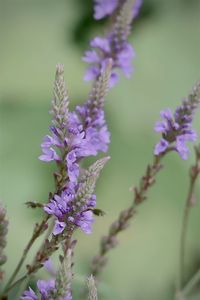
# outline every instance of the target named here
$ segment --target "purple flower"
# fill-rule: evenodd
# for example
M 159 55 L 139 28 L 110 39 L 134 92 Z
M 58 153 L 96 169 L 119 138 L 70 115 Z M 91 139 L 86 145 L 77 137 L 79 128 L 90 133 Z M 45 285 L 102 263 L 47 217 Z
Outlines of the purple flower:
M 38 280 L 37 285 L 37 287 L 41 295 L 43 300 L 49 299 L 50 294 L 55 290 L 55 279 L 51 279 L 46 281 L 44 280 Z
M 96 203 L 96 196 L 92 195 L 87 199 L 85 200 L 85 204 L 80 205 L 80 203 L 75 201 L 77 193 L 81 186 L 81 184 L 77 184 L 77 185 L 73 187 L 69 187 L 62 192 L 61 196 L 57 195 L 54 195 L 54 198 L 46 205 L 44 207 L 45 212 L 51 215 L 53 215 L 57 218 L 54 225 L 53 234 L 57 235 L 63 232 L 67 225 L 67 223 L 71 223 L 79 227 L 86 233 L 91 233 L 91 228 L 93 223 L 94 223 L 92 211 L 86 209 L 90 209 L 91 207 L 95 207 Z
M 84 232 L 87 234 L 90 234 L 92 231 L 92 224 L 94 223 L 93 212 L 91 211 L 85 211 L 87 212 L 83 212 L 80 216 L 77 222 L 77 224 L 82 230 Z
M 127 43 L 128 44 L 125 44 L 122 50 L 118 53 L 116 63 L 116 67 L 120 68 L 124 73 L 127 78 L 129 78 L 132 72 L 132 66 L 131 62 L 135 55 L 135 53 L 132 46 L 131 45 Z
M 63 191 L 62 192 L 60 196 L 58 195 L 54 195 L 53 199 L 48 204 L 44 206 L 44 210 L 49 214 L 51 215 L 55 215 L 58 218 L 62 218 L 63 214 L 65 214 L 69 212 L 71 208 L 70 209 L 70 205 L 73 200 L 75 196 L 75 188 L 74 190 L 72 183 L 71 186 L 70 186 Z
M 91 111 L 90 106 L 92 102 L 87 102 L 81 107 L 77 107 L 76 111 L 69 114 L 69 125 L 68 134 L 65 140 L 68 147 L 68 153 L 66 157 L 66 162 L 68 173 L 69 178 L 72 183 L 77 183 L 77 179 L 79 175 L 79 166 L 77 162 L 82 158 L 90 156 L 96 156 L 99 151 L 106 152 L 108 148 L 109 141 L 109 132 L 108 132 L 104 117 L 104 113 L 102 109 L 100 109 L 95 112 Z M 92 120 L 91 115 L 94 115 Z
M 94 0 L 95 3 L 94 8 L 94 17 L 97 21 L 98 20 L 102 18 L 103 18 L 108 15 L 111 15 L 113 12 L 117 7 L 119 3 L 119 0 Z
M 54 297 L 57 293 L 56 288 L 56 281 L 55 279 L 52 279 L 48 280 L 38 280 L 37 285 L 38 290 L 41 297 L 39 299 L 34 292 L 30 287 L 29 290 L 25 291 L 21 297 L 21 300 L 40 300 L 38 299 L 45 300 L 52 300 L 56 298 Z M 65 295 L 60 297 L 59 296 L 59 300 L 72 300 L 72 296 L 70 292 L 68 290 Z M 67 288 L 65 287 L 64 287 L 65 289 Z
M 111 49 L 109 41 L 107 38 L 97 37 L 95 37 L 92 41 L 91 39 L 90 45 L 92 48 L 96 48 L 101 50 L 105 52 L 106 53 L 110 53 Z
M 119 0 L 94 0 L 94 18 L 97 20 L 101 19 L 107 16 L 112 14 L 119 6 L 123 2 Z M 135 2 L 132 9 L 133 18 L 137 17 L 138 14 L 142 3 L 144 1 L 140 0 L 135 0 Z
M 88 100 L 81 106 L 76 107 L 75 111 L 69 113 L 67 98 L 64 87 L 63 78 L 60 74 L 60 68 L 57 69 L 57 75 L 55 83 L 55 98 L 52 109 L 53 113 L 53 126 L 50 127 L 51 135 L 45 136 L 41 145 L 43 153 L 39 158 L 47 162 L 54 160 L 57 162 L 58 168 L 56 175 L 56 184 L 58 181 L 57 192 L 44 207 L 44 211 L 48 214 L 56 217 L 55 225 L 53 231 L 54 236 L 62 233 L 68 225 L 76 227 L 77 226 L 88 233 L 91 232 L 91 226 L 93 222 L 92 212 L 87 213 L 96 203 L 93 193 L 97 176 L 108 158 L 105 158 L 96 162 L 97 169 L 91 169 L 91 174 L 87 172 L 87 176 L 83 177 L 87 181 L 84 182 L 81 175 L 84 171 L 80 172 L 80 162 L 84 157 L 95 156 L 100 152 L 107 152 L 110 139 L 110 135 L 106 123 L 103 109 L 105 97 L 107 93 L 111 67 L 111 62 L 109 59 L 104 66 L 100 76 L 93 88 Z M 102 48 L 109 50 L 106 44 L 97 38 L 93 43 L 100 46 L 102 42 Z M 61 184 L 58 180 L 62 178 Z M 89 176 L 90 180 L 86 177 Z
M 121 69 L 125 76 L 129 78 L 133 70 L 131 62 L 135 55 L 132 46 L 126 42 L 116 51 L 114 49 L 116 45 L 112 37 L 103 38 L 97 37 L 93 40 L 92 40 L 90 45 L 94 48 L 92 51 L 86 51 L 85 55 L 82 60 L 92 65 L 86 70 L 84 78 L 86 81 L 94 80 L 97 78 L 105 67 L 104 67 L 107 63 L 108 59 L 113 59 L 113 70 L 111 74 L 110 83 L 110 87 L 116 84 L 118 80 L 118 75 L 114 69 Z
M 154 154 L 158 155 L 166 151 L 170 147 L 179 153 L 180 157 L 185 160 L 187 159 L 189 154 L 189 150 L 187 147 L 186 143 L 190 141 L 193 142 L 197 139 L 197 135 L 195 131 L 192 127 L 192 123 L 195 112 L 199 104 L 199 86 L 197 85 L 187 99 L 184 99 L 181 106 L 176 108 L 174 115 L 170 109 L 166 109 L 160 112 L 163 121 L 158 121 L 155 125 L 155 131 L 161 133 L 162 137 L 160 141 L 156 145 L 154 149 Z
M 41 145 L 43 154 L 38 158 L 46 162 L 55 161 L 64 163 L 66 167 L 66 172 L 69 178 L 70 182 L 76 184 L 79 176 L 80 171 L 79 162 L 82 158 L 90 156 L 96 156 L 100 151 L 105 152 L 108 150 L 108 145 L 110 141 L 109 137 L 110 137 L 105 120 L 103 108 L 93 107 L 92 100 L 88 100 L 83 106 L 79 106 L 74 112 L 67 112 L 67 120 L 66 124 L 56 122 L 56 119 L 62 119 L 60 115 L 54 117 L 53 122 L 54 126 L 50 126 L 51 135 L 45 136 Z M 97 44 L 102 43 L 97 38 L 95 42 Z M 57 109 L 53 108 L 55 110 L 59 110 Z M 104 45 L 105 49 L 106 45 Z
M 141 6 L 143 2 L 143 0 L 135 0 L 134 4 L 132 9 L 133 19 L 137 17 L 139 13 Z
M 178 136 L 176 139 L 176 149 L 178 152 L 180 156 L 183 160 L 186 160 L 188 158 L 189 150 L 186 145 L 185 143 L 187 140 L 184 135 L 180 135 L 182 136 Z
M 40 157 L 39 155 L 39 159 L 45 162 L 56 161 L 60 161 L 60 157 L 56 154 L 56 151 L 52 148 L 42 147 L 43 154 Z
M 168 148 L 169 144 L 168 140 L 167 142 L 163 137 L 159 142 L 160 143 L 156 144 L 154 151 L 154 154 L 157 155 L 158 155 L 163 152 Z
M 48 273 L 54 277 L 55 277 L 58 271 L 53 264 L 52 260 L 50 259 L 52 258 L 48 258 L 44 263 L 44 265 L 43 263 L 45 269 L 49 272 Z
M 131 45 L 128 43 L 127 38 L 130 31 L 130 25 L 132 21 L 138 14 L 142 1 L 140 0 L 136 0 L 133 4 L 128 3 L 128 1 L 110 0 L 96 0 L 94 8 L 95 10 L 95 18 L 99 19 L 111 14 L 117 9 L 119 11 L 116 15 L 110 32 L 104 37 L 95 37 L 90 43 L 92 50 L 86 51 L 83 60 L 90 65 L 86 71 L 84 78 L 86 80 L 96 80 L 100 75 L 104 67 L 107 63 L 108 59 L 112 59 L 113 63 L 112 66 L 112 70 L 110 80 L 110 87 L 114 86 L 118 81 L 118 75 L 116 71 L 118 69 L 122 70 L 126 77 L 129 78 L 133 70 L 132 64 L 132 60 L 135 55 L 134 51 Z M 123 13 L 130 10 L 130 5 L 132 5 L 132 15 L 127 14 Z
M 62 233 L 66 226 L 66 223 L 65 222 L 61 222 L 57 220 L 55 221 L 55 225 L 53 229 L 53 233 L 54 235 L 58 235 L 58 234 Z
M 29 287 L 29 290 L 24 291 L 24 292 L 20 299 L 23 300 L 39 300 L 34 291 Z

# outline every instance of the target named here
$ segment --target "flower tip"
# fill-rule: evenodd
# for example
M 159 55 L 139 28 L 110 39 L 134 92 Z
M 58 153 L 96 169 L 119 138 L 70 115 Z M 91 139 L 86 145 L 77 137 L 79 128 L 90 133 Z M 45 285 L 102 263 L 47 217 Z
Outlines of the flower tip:
M 103 158 L 103 159 L 105 163 L 111 159 L 111 156 L 107 156 Z
M 60 74 L 64 73 L 64 65 L 60 63 L 59 63 L 57 64 L 56 65 L 56 74 Z

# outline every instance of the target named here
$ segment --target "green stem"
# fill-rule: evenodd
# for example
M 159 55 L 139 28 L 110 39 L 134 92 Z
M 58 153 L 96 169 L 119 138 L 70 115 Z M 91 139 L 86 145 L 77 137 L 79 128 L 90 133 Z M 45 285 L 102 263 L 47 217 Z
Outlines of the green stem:
M 8 281 L 8 282 L 5 287 L 3 293 L 4 295 L 10 288 L 10 286 L 16 277 L 22 266 L 28 254 L 28 253 L 36 239 L 40 236 L 41 233 L 44 228 L 44 226 L 48 220 L 49 218 L 48 214 L 42 221 L 38 227 L 36 231 L 34 231 L 34 232 L 26 247 L 23 252 L 23 254 L 13 273 Z
M 188 197 L 186 200 L 184 211 L 183 215 L 181 232 L 180 243 L 180 247 L 179 260 L 180 258 L 179 267 L 180 267 L 179 274 L 179 278 L 178 287 L 180 291 L 184 281 L 185 267 L 185 257 L 186 243 L 189 220 L 190 212 L 191 207 L 189 199 L 191 198 L 190 195 L 192 195 L 194 183 L 192 184 L 191 182 L 190 187 L 190 189 Z
M 166 154 L 173 149 L 169 148 L 168 150 L 161 155 L 154 157 L 153 163 L 147 166 L 144 176 L 140 180 L 139 185 L 133 189 L 134 195 L 133 202 L 129 208 L 121 212 L 118 218 L 111 225 L 109 229 L 108 234 L 101 239 L 99 252 L 93 259 L 90 266 L 90 273 L 97 277 L 98 277 L 103 268 L 106 264 L 106 257 L 107 253 L 117 245 L 117 237 L 120 232 L 126 229 L 129 224 L 129 222 L 135 214 L 135 208 L 141 204 L 146 200 L 148 191 L 152 187 L 156 180 L 156 176 L 161 169 L 161 161 Z
M 2 295 L 3 295 L 1 299 L 5 299 L 3 297 L 7 294 L 9 294 L 7 293 L 11 290 L 17 285 L 22 282 L 27 278 L 27 274 L 21 277 L 21 278 L 16 281 L 11 285 L 7 287 Z
M 180 240 L 179 261 L 179 270 L 178 287 L 179 292 L 182 288 L 184 283 L 185 267 L 185 256 L 186 244 L 188 228 L 190 212 L 193 205 L 193 201 L 195 185 L 199 174 L 199 165 L 198 167 L 199 160 L 197 156 L 196 159 L 196 164 L 191 168 L 190 177 L 190 184 L 187 198 L 186 199 L 183 217 L 182 222 L 182 226 Z
M 45 261 L 59 248 L 55 247 L 61 242 L 64 240 L 68 241 L 67 242 L 68 248 L 70 244 L 71 237 L 74 231 L 74 227 L 72 228 L 70 232 L 66 233 L 66 234 L 64 237 L 63 235 L 57 236 L 53 236 L 50 242 L 50 244 L 52 247 L 53 248 L 49 251 L 48 247 L 46 250 L 45 244 L 42 244 L 42 261 L 37 261 L 37 257 L 36 255 L 31 266 L 28 272 L 18 280 L 16 281 L 11 285 L 10 285 L 4 290 L 3 295 L 5 295 L 13 288 L 19 283 L 26 279 L 27 278 L 31 275 L 38 271 L 43 265 L 44 261 Z

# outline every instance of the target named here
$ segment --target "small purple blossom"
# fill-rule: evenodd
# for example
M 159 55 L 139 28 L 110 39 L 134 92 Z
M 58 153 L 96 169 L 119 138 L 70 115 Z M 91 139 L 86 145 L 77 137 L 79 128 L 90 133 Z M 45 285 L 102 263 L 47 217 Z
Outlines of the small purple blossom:
M 42 297 L 43 300 L 48 299 L 51 294 L 55 289 L 55 279 L 51 279 L 46 281 L 44 280 L 38 280 L 37 285 L 37 287 Z
M 20 299 L 23 300 L 40 300 L 38 299 L 45 300 L 52 300 L 56 298 L 54 296 L 57 294 L 56 289 L 56 281 L 55 279 L 51 279 L 49 280 L 38 280 L 37 285 L 38 290 L 41 297 L 39 298 L 31 288 L 29 288 L 29 290 L 24 291 L 24 292 Z M 59 297 L 59 300 L 72 300 L 72 296 L 70 292 L 68 290 L 65 295 L 61 297 Z
M 92 224 L 94 223 L 93 212 L 91 211 L 88 211 L 81 213 L 79 218 L 77 222 L 77 224 L 82 230 L 84 232 L 88 234 L 90 234 L 92 231 Z
M 87 62 L 92 65 L 87 69 L 84 78 L 86 81 L 95 80 L 100 74 L 104 68 L 104 66 L 107 62 L 109 58 L 113 60 L 113 70 L 111 74 L 110 81 L 110 87 L 114 86 L 118 80 L 118 75 L 114 69 L 121 69 L 127 78 L 129 78 L 131 74 L 133 69 L 131 63 L 135 55 L 134 51 L 132 46 L 126 42 L 116 53 L 113 57 L 113 49 L 114 45 L 112 37 L 104 38 L 97 37 L 91 41 L 91 46 L 96 50 L 86 51 L 84 58 L 83 56 L 83 61 Z
M 43 263 L 45 269 L 49 272 L 48 273 L 54 277 L 55 277 L 58 271 L 53 264 L 52 260 L 50 259 L 52 258 L 48 258 L 44 263 L 44 265 Z
M 112 14 L 121 4 L 122 3 L 126 1 L 116 0 L 94 0 L 94 18 L 97 20 L 101 19 Z M 132 9 L 133 18 L 137 17 L 138 14 L 142 3 L 144 1 L 140 0 L 135 0 L 135 2 Z
M 62 233 L 66 226 L 66 223 L 65 222 L 61 222 L 57 220 L 55 221 L 55 225 L 52 232 L 54 235 L 58 235 L 58 234 Z
M 154 154 L 157 155 L 158 155 L 163 152 L 168 148 L 169 144 L 168 140 L 167 142 L 163 137 L 159 142 L 160 143 L 157 143 L 154 150 Z
M 59 156 L 57 154 L 55 150 L 51 147 L 47 148 L 48 147 L 42 147 L 43 154 L 40 157 L 39 155 L 39 159 L 45 162 L 55 161 L 59 161 L 61 160 Z
M 24 291 L 24 292 L 20 299 L 23 300 L 39 300 L 37 296 L 33 290 L 29 287 L 29 290 Z
M 156 145 L 154 149 L 154 154 L 158 155 L 166 151 L 170 147 L 179 153 L 180 157 L 185 160 L 187 159 L 189 154 L 189 150 L 187 147 L 186 143 L 190 141 L 193 142 L 197 139 L 197 135 L 195 131 L 192 127 L 192 123 L 195 112 L 199 104 L 198 87 L 197 85 L 187 99 L 184 99 L 181 106 L 176 108 L 174 115 L 170 109 L 166 109 L 161 111 L 160 115 L 163 121 L 158 121 L 155 125 L 155 131 L 162 134 L 162 138 Z
M 113 12 L 117 7 L 119 3 L 119 0 L 94 0 L 94 18 L 97 20 L 104 18 L 104 17 L 112 14 Z

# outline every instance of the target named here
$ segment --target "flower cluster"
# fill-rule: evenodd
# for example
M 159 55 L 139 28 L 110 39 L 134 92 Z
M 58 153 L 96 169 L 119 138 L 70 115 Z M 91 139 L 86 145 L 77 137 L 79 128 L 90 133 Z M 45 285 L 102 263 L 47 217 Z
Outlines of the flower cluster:
M 46 205 L 45 205 L 44 209 L 47 213 L 56 217 L 55 225 L 53 230 L 53 234 L 56 235 L 62 233 L 67 226 L 68 225 L 81 227 L 80 228 L 87 234 L 91 233 L 92 229 L 92 225 L 94 222 L 93 214 L 93 210 L 96 205 L 96 196 L 93 194 L 96 182 L 97 179 L 101 170 L 109 158 L 104 158 L 94 163 L 91 167 L 80 176 L 78 184 L 69 183 L 68 187 L 62 191 L 61 195 L 54 195 L 53 199 Z
M 55 296 L 57 291 L 56 288 L 56 281 L 55 279 L 51 279 L 46 281 L 44 280 L 38 280 L 37 285 L 38 290 L 41 297 L 39 298 L 33 290 L 29 287 L 29 290 L 26 290 L 23 294 L 21 298 L 21 300 L 40 300 L 38 299 L 47 300 L 51 300 L 55 299 Z M 61 300 L 72 300 L 72 298 L 71 293 L 67 292 L 67 294 L 62 297 L 56 298 L 56 299 Z
M 81 106 L 77 106 L 74 112 L 69 112 L 68 107 L 68 99 L 63 74 L 63 66 L 58 65 L 57 68 L 54 92 L 55 96 L 53 102 L 52 113 L 53 111 L 53 124 L 50 128 L 52 134 L 45 137 L 41 146 L 43 153 L 39 158 L 45 162 L 56 161 L 60 170 L 56 175 L 57 180 L 63 181 L 58 183 L 59 187 L 50 202 L 44 208 L 45 212 L 56 217 L 56 223 L 53 232 L 56 235 L 62 232 L 69 222 L 72 225 L 79 226 L 85 233 L 91 233 L 91 226 L 94 221 L 92 209 L 96 206 L 95 195 L 93 195 L 93 189 L 94 184 L 89 188 L 85 184 L 88 180 L 87 176 L 82 180 L 80 174 L 80 161 L 85 157 L 97 155 L 100 151 L 105 152 L 108 150 L 109 138 L 109 134 L 105 120 L 103 107 L 106 94 L 107 94 L 112 62 L 109 60 L 104 70 L 95 83 L 87 101 Z M 89 177 L 92 176 L 95 181 L 99 172 L 107 159 L 103 159 L 96 162 L 97 170 L 93 170 L 94 166 L 89 169 Z M 83 194 L 87 192 L 83 188 L 92 190 L 83 200 Z M 80 198 L 80 190 L 82 194 Z
M 63 74 L 64 70 L 62 65 L 57 65 L 57 69 L 54 92 L 55 90 L 55 99 L 53 102 L 53 124 L 50 128 L 52 134 L 45 136 L 41 145 L 43 153 L 39 158 L 41 160 L 46 162 L 53 161 L 64 164 L 65 165 L 70 182 L 76 184 L 79 174 L 79 165 L 78 163 L 82 158 L 90 156 L 96 156 L 99 151 L 106 152 L 108 148 L 109 140 L 109 134 L 105 120 L 103 106 L 105 96 L 107 92 L 107 88 L 110 74 L 111 62 L 109 61 L 95 85 L 90 97 L 83 106 L 78 106 L 74 112 L 68 112 L 68 99 L 64 82 Z
M 72 260 L 71 262 L 72 254 L 72 249 L 69 249 L 64 257 L 62 257 L 60 268 L 55 274 L 54 278 L 53 278 L 49 280 L 38 280 L 37 283 L 37 287 L 40 297 L 38 297 L 34 291 L 29 287 L 29 289 L 25 291 L 21 297 L 21 300 L 55 300 L 53 299 L 62 300 L 72 300 L 71 288 L 72 274 Z
M 104 68 L 106 63 L 108 59 L 112 59 L 113 63 L 113 70 L 111 74 L 110 82 L 110 86 L 115 85 L 118 81 L 118 74 L 114 69 L 121 69 L 125 76 L 129 78 L 132 72 L 132 67 L 131 62 L 135 55 L 133 48 L 128 42 L 127 40 L 130 30 L 130 25 L 133 19 L 138 14 L 142 1 L 140 0 L 133 1 L 129 0 L 125 1 L 107 1 L 97 0 L 95 7 L 95 18 L 99 19 L 107 15 L 111 15 L 116 8 L 117 12 L 113 26 L 110 32 L 104 37 L 95 37 L 90 43 L 92 50 L 86 51 L 82 61 L 84 61 L 90 64 L 90 65 L 86 72 L 84 79 L 87 80 L 92 80 L 96 79 Z
M 162 137 L 158 144 L 155 146 L 154 153 L 156 156 L 164 152 L 171 146 L 172 146 L 174 150 L 178 152 L 180 156 L 184 160 L 188 158 L 189 150 L 186 145 L 186 142 L 190 141 L 194 141 L 197 139 L 197 135 L 195 131 L 192 127 L 193 120 L 196 109 L 199 104 L 200 100 L 199 89 L 199 85 L 194 87 L 192 92 L 187 99 L 184 99 L 181 106 L 177 107 L 174 115 L 170 109 L 167 109 L 161 112 L 160 114 L 163 119 L 162 121 L 158 121 L 155 126 L 155 131 L 161 133 L 162 133 Z
M 91 233 L 91 225 L 94 223 L 92 210 L 91 212 L 86 209 L 92 208 L 96 206 L 96 196 L 94 195 L 91 196 L 91 199 L 88 199 L 84 206 L 81 207 L 81 211 L 77 210 L 77 204 L 75 204 L 75 187 L 69 187 L 62 192 L 60 196 L 56 195 L 54 197 L 50 202 L 50 203 L 45 206 L 44 209 L 48 214 L 56 216 L 57 218 L 53 232 L 54 235 L 60 234 L 64 230 L 67 225 L 67 222 L 70 222 L 78 226 L 86 233 Z

